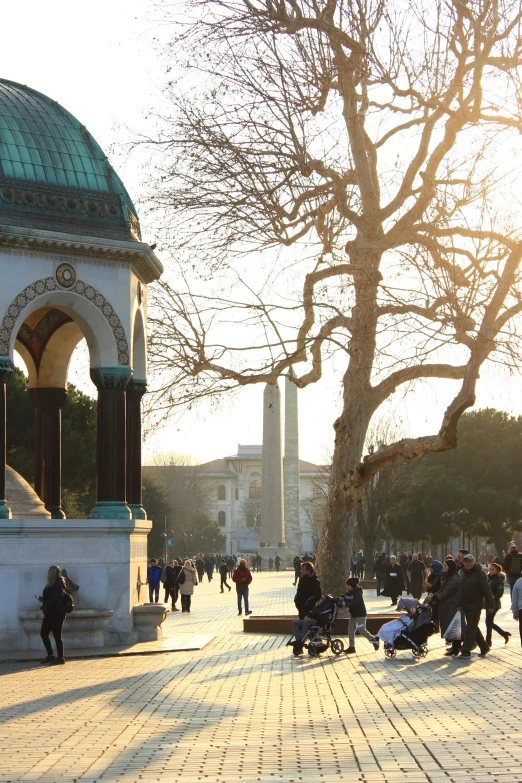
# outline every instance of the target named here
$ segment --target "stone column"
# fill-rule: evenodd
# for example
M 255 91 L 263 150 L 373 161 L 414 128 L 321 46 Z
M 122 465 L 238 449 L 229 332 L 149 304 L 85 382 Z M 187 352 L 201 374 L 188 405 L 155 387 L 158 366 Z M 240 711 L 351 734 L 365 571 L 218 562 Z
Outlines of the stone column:
M 283 475 L 281 403 L 279 386 L 277 382 L 273 385 L 267 384 L 264 391 L 263 416 L 262 488 L 261 493 L 261 519 L 260 544 L 284 547 Z
M 141 399 L 147 390 L 145 381 L 131 379 L 126 388 L 126 442 L 127 454 L 126 477 L 126 499 L 133 519 L 146 519 L 147 515 L 142 505 L 142 466 L 141 443 L 142 432 L 141 427 Z
M 29 391 L 36 410 L 35 477 L 35 489 L 53 519 L 65 519 L 65 515 L 61 507 L 61 474 L 62 462 L 61 439 L 61 410 L 66 400 L 67 394 L 66 390 L 62 388 L 34 388 Z
M 126 387 L 131 377 L 131 371 L 128 366 L 95 368 L 91 370 L 91 377 L 98 390 L 97 417 L 97 501 L 90 514 L 91 519 L 131 519 L 131 512 L 126 502 Z
M 7 449 L 6 438 L 6 416 L 7 412 L 6 403 L 6 383 L 7 377 L 11 369 L 11 360 L 7 357 L 1 357 L 0 360 L 0 519 L 11 519 L 11 511 L 7 505 L 5 497 L 6 481 L 6 453 Z
M 285 380 L 285 434 L 284 457 L 284 507 L 285 539 L 289 554 L 298 555 L 302 553 L 300 518 L 300 489 L 299 456 L 298 411 L 298 388 L 287 376 Z

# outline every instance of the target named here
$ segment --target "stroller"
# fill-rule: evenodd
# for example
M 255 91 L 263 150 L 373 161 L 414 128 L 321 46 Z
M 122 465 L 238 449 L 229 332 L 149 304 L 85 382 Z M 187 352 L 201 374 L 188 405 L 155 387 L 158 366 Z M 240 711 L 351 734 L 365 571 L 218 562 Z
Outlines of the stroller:
M 422 604 L 416 599 L 405 599 L 401 598 L 397 606 L 398 610 L 406 610 L 407 614 L 382 626 L 377 636 L 384 641 L 384 653 L 387 658 L 395 658 L 397 650 L 411 650 L 414 658 L 418 659 L 426 657 L 428 653 L 427 639 L 435 633 L 435 626 L 431 619 L 431 607 L 427 604 Z
M 310 627 L 306 636 L 302 641 L 303 646 L 311 657 L 318 656 L 329 649 L 337 656 L 344 652 L 344 642 L 338 638 L 332 638 L 332 635 L 335 631 L 335 623 L 338 611 L 342 598 L 332 598 L 329 610 L 324 616 L 322 620 Z M 293 634 L 286 646 L 292 646 L 296 640 Z

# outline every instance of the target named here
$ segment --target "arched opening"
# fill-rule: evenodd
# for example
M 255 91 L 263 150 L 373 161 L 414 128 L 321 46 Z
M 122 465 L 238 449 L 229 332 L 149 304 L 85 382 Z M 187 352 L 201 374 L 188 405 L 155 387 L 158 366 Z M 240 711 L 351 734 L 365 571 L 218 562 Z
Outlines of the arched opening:
M 218 501 L 225 501 L 226 499 L 226 489 L 225 485 L 220 485 L 218 486 L 217 491 L 217 497 Z
M 30 394 L 35 410 L 35 462 L 34 479 L 35 489 L 53 518 L 64 518 L 61 502 L 62 445 L 61 412 L 66 401 L 69 368 L 74 351 L 84 338 L 87 344 L 91 377 L 98 391 L 97 412 L 96 466 L 97 479 L 96 502 L 89 516 L 97 518 L 131 518 L 131 512 L 127 504 L 127 484 L 130 476 L 139 475 L 141 517 L 145 516 L 141 504 L 141 393 L 131 415 L 127 409 L 126 388 L 131 376 L 127 338 L 119 318 L 108 301 L 92 287 L 81 284 L 78 290 L 36 290 L 36 284 L 31 284 L 10 305 L 3 319 L 0 344 L 1 395 L 5 406 L 5 381 L 16 349 L 27 369 Z M 132 471 L 128 470 L 129 464 L 127 430 L 140 431 L 139 448 L 131 453 Z M 141 367 L 145 369 L 143 320 L 139 316 L 137 334 Z M 5 483 L 0 488 L 0 499 L 5 499 Z M 139 420 L 139 426 L 131 420 L 137 416 Z M 2 428 L 5 434 L 5 414 Z
M 219 513 L 218 511 L 218 525 L 223 528 L 226 527 L 226 514 L 224 511 L 220 511 Z

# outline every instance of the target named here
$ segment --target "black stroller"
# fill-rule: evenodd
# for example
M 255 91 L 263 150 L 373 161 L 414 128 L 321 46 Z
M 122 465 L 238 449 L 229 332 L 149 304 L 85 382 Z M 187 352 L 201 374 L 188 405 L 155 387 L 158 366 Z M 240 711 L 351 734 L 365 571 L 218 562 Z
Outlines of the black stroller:
M 428 653 L 427 639 L 435 633 L 435 626 L 431 619 L 431 607 L 427 604 L 422 604 L 415 599 L 404 599 L 400 598 L 397 609 L 406 609 L 407 614 L 385 625 L 391 629 L 397 623 L 401 623 L 403 629 L 395 628 L 393 633 L 398 633 L 393 640 L 384 638 L 385 626 L 382 627 L 377 636 L 384 640 L 384 655 L 390 659 L 396 657 L 397 650 L 411 650 L 413 657 L 418 659 L 425 658 Z
M 329 649 L 337 656 L 344 652 L 344 642 L 338 638 L 331 638 L 335 630 L 335 623 L 338 611 L 342 598 L 332 598 L 328 610 L 318 622 L 310 627 L 306 636 L 301 643 L 304 648 L 308 650 L 308 654 L 313 657 L 318 656 Z M 286 646 L 291 646 L 296 642 L 293 635 Z

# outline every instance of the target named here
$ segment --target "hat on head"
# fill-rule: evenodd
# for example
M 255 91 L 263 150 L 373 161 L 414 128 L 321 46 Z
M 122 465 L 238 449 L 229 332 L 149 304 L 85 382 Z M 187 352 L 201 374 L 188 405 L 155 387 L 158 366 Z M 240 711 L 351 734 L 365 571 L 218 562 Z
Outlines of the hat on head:
M 475 560 L 474 556 L 468 553 L 463 557 L 463 561 L 464 560 L 474 561 Z
M 359 582 L 359 578 L 357 577 L 351 577 L 347 579 L 346 584 L 349 585 L 354 588 L 358 586 Z
M 516 545 L 516 544 L 512 543 L 514 544 L 511 544 L 509 550 L 510 548 L 510 552 L 512 550 L 517 550 L 518 552 L 518 549 Z
M 437 560 L 433 560 L 431 565 L 433 572 L 435 576 L 440 576 L 442 573 L 443 564 L 439 561 Z

